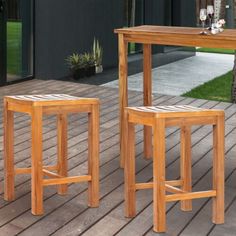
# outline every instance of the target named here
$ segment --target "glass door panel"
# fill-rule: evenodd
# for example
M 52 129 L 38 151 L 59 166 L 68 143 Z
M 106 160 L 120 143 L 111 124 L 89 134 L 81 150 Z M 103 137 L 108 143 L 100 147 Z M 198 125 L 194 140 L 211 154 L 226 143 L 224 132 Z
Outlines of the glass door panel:
M 32 11 L 33 7 L 33 0 L 7 0 L 7 32 L 6 36 L 7 46 L 7 82 L 11 82 L 17 80 L 32 76 L 33 74 L 33 39 L 32 35 L 33 29 Z

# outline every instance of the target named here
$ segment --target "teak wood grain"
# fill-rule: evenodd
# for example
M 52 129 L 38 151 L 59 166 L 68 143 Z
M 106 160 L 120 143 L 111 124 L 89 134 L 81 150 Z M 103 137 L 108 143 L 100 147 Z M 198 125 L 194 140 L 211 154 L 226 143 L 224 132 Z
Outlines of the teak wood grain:
M 144 26 L 139 26 L 127 28 L 116 29 L 114 33 L 122 34 L 124 38 L 124 41 L 129 42 L 148 44 L 172 45 L 179 46 L 209 47 L 211 48 L 216 47 L 228 49 L 236 49 L 236 29 L 226 29 L 221 33 L 214 35 L 211 34 L 207 35 L 200 35 L 201 28 L 185 27 L 162 26 L 146 25 L 142 25 Z

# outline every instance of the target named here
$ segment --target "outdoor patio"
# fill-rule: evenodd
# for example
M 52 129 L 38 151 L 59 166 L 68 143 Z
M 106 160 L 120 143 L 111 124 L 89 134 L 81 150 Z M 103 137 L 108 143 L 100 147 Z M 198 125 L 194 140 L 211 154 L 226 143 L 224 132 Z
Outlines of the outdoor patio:
M 123 170 L 119 168 L 119 138 L 118 89 L 70 82 L 47 80 L 31 80 L 29 81 L 0 88 L 1 105 L 0 110 L 1 114 L 0 123 L 0 171 L 1 184 L 0 213 L 0 235 L 63 235 L 88 235 L 95 236 L 124 235 L 128 236 L 135 235 L 160 235 L 152 232 L 152 190 L 137 191 L 137 216 L 132 219 L 124 218 Z M 44 206 L 45 212 L 43 216 L 32 216 L 30 209 L 30 176 L 24 175 L 16 177 L 16 200 L 10 203 L 3 200 L 3 145 L 2 136 L 3 132 L 2 125 L 2 98 L 6 95 L 29 94 L 53 94 L 62 93 L 78 96 L 101 98 L 100 149 L 100 196 L 101 200 L 99 208 L 87 208 L 87 184 L 82 183 L 70 185 L 68 194 L 60 197 L 56 192 L 56 187 L 49 187 L 44 189 Z M 178 104 L 187 104 L 207 108 L 224 109 L 226 114 L 225 140 L 226 152 L 226 163 L 225 170 L 226 174 L 225 207 L 226 213 L 225 224 L 215 226 L 211 221 L 211 200 L 205 199 L 193 200 L 193 212 L 180 212 L 179 203 L 168 203 L 167 224 L 167 231 L 165 235 L 212 235 L 235 235 L 236 229 L 236 126 L 236 105 L 227 103 L 188 98 L 153 94 L 153 104 L 169 105 Z M 208 126 L 200 127 L 196 126 L 192 128 L 193 189 L 207 190 L 211 185 L 212 155 L 212 128 Z M 69 156 L 69 174 L 86 174 L 87 162 L 87 115 L 71 115 L 70 119 L 68 136 Z M 15 122 L 15 162 L 19 168 L 30 166 L 30 136 L 29 117 L 22 115 L 16 115 Z M 167 138 L 166 142 L 167 174 L 167 179 L 177 179 L 179 175 L 179 129 L 171 128 L 166 131 Z M 44 159 L 46 164 L 53 164 L 56 158 L 56 118 L 51 116 L 44 118 Z M 136 148 L 137 164 L 136 175 L 138 181 L 147 182 L 151 180 L 152 172 L 152 162 L 142 159 L 143 143 L 142 127 L 139 126 L 137 130 Z M 131 105 L 142 105 L 142 92 L 129 91 L 129 101 Z

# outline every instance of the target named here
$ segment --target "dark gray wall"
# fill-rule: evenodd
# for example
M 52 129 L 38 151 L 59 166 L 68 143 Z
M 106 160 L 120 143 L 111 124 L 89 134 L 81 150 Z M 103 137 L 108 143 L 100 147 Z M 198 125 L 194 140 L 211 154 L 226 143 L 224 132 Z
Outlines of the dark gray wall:
M 226 23 L 226 27 L 229 28 L 235 28 L 235 18 L 234 20 L 235 16 L 234 18 L 235 12 L 234 5 L 235 0 L 227 0 L 226 3 L 227 8 L 226 9 L 226 18 L 225 16 Z
M 70 54 L 74 52 L 82 53 L 91 50 L 94 36 L 100 41 L 100 42 L 104 49 L 104 59 L 103 63 L 104 67 L 109 67 L 117 64 L 117 37 L 113 32 L 114 28 L 119 28 L 123 26 L 123 19 L 124 9 L 123 0 L 36 0 L 35 7 L 35 74 L 36 78 L 48 79 L 59 78 L 67 75 L 68 71 L 65 62 L 65 58 Z
M 176 11 L 176 15 L 175 16 L 176 20 L 179 19 L 179 25 L 184 26 L 195 27 L 196 25 L 196 14 L 195 16 L 196 8 L 196 3 L 195 1 L 185 0 L 173 0 L 173 3 L 179 5 L 179 11 Z
M 196 10 L 196 5 L 195 1 L 185 0 L 147 0 L 149 1 L 145 1 L 145 24 L 150 24 L 165 25 L 168 23 L 169 26 L 169 20 L 168 22 L 167 19 L 172 17 L 172 25 L 181 26 L 196 26 L 196 18 L 195 14 Z M 173 7 L 173 11 L 172 16 L 169 10 L 171 6 Z
M 91 50 L 94 37 L 98 38 L 104 49 L 104 59 L 103 64 L 105 68 L 117 66 L 118 61 L 117 48 L 117 36 L 112 32 L 116 28 L 124 27 L 124 0 L 35 0 L 35 74 L 36 78 L 51 79 L 63 77 L 68 75 L 68 70 L 65 62 L 65 58 L 74 52 L 82 53 Z M 173 4 L 175 10 L 172 16 L 173 25 L 190 26 L 195 26 L 195 1 L 183 0 L 144 0 L 144 21 L 138 23 L 162 25 L 169 24 L 166 20 L 170 13 L 167 6 Z M 163 52 L 163 47 L 155 46 L 153 52 Z
M 150 1 L 145 1 L 145 8 L 144 6 L 145 12 L 145 16 L 144 23 L 147 25 L 165 25 L 165 0 L 159 0 L 157 1 L 153 0 L 148 0 Z M 164 51 L 164 47 L 162 46 L 158 46 L 154 45 L 156 46 L 152 46 L 152 52 L 155 53 L 161 53 Z
M 196 18 L 195 14 L 196 10 L 196 5 L 195 1 L 185 0 L 147 0 L 149 1 L 145 1 L 145 24 L 157 25 L 161 25 L 184 26 L 190 26 L 195 27 L 196 25 Z M 153 52 L 156 53 L 160 52 L 164 52 L 164 47 L 162 46 L 154 46 L 153 48 Z M 170 11 L 171 7 L 172 5 L 173 10 L 172 12 Z M 194 55 L 194 53 L 190 52 L 190 55 Z

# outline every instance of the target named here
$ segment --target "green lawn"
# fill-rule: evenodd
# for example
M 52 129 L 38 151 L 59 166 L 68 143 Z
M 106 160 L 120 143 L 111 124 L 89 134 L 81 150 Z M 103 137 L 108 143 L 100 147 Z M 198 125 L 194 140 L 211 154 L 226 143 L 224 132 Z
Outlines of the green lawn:
M 196 98 L 203 99 L 221 101 L 227 102 L 231 102 L 231 90 L 232 80 L 233 78 L 232 71 L 229 72 L 206 83 L 197 87 L 186 93 L 183 96 Z M 204 48 L 199 48 L 195 50 L 198 52 L 214 53 L 233 54 L 235 53 L 234 50 L 224 49 Z
M 134 43 L 129 43 L 129 53 L 132 53 L 130 54 L 137 52 L 135 51 L 136 47 L 136 44 Z
M 7 22 L 7 73 L 12 74 L 20 75 L 21 73 L 21 55 L 22 49 L 21 39 L 22 31 L 21 22 Z
M 198 52 L 202 52 L 215 53 L 230 54 L 234 54 L 234 50 L 229 49 L 225 49 L 211 48 L 199 48 L 195 50 Z
M 201 99 L 214 100 L 218 101 L 231 102 L 231 89 L 233 74 L 232 76 L 232 71 L 231 71 L 226 74 L 216 78 L 199 86 L 188 92 L 184 94 L 182 96 L 189 97 L 197 98 Z

